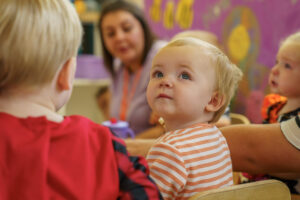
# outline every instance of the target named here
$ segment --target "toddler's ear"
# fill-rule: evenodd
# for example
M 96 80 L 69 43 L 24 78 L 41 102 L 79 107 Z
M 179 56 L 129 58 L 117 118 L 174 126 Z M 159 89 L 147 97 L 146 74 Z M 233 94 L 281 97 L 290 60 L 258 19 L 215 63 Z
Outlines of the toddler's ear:
M 219 110 L 224 104 L 225 103 L 225 99 L 224 95 L 220 95 L 219 92 L 214 92 L 212 96 L 210 101 L 208 103 L 205 108 L 206 111 L 211 112 L 215 112 Z
M 57 87 L 61 90 L 69 90 L 71 89 L 73 85 L 73 81 L 75 73 L 75 66 L 76 58 L 71 58 L 67 60 L 62 67 L 59 72 L 57 80 Z

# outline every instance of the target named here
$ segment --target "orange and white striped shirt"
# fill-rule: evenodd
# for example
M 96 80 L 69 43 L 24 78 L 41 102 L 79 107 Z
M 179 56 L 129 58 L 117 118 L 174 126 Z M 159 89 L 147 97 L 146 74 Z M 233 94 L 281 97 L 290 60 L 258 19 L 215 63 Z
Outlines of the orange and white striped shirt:
M 217 127 L 209 124 L 197 124 L 189 128 L 172 131 L 167 133 L 158 139 L 147 156 L 147 160 L 150 168 L 150 176 L 154 179 L 160 190 L 165 200 L 172 199 L 187 199 L 199 192 L 215 188 L 225 187 L 233 184 L 232 171 L 232 166 L 229 149 L 226 141 L 224 137 Z

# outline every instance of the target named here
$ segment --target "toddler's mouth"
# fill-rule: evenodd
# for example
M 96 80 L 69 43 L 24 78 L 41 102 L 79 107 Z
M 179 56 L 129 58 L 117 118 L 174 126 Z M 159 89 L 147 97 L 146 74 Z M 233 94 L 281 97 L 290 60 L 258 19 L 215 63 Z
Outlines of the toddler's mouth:
M 273 81 L 271 81 L 271 86 L 273 87 L 277 87 L 278 86 L 277 82 Z
M 164 98 L 171 99 L 171 97 L 165 94 L 161 93 L 162 94 L 159 94 L 157 98 Z

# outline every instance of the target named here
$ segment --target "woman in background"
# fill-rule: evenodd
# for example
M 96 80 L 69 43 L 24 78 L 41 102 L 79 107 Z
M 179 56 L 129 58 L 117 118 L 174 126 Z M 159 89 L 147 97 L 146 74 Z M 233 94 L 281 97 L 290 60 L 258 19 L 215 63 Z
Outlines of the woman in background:
M 127 121 L 130 127 L 139 137 L 143 137 L 142 132 L 146 131 L 149 138 L 152 137 L 152 133 L 160 134 L 164 132 L 161 126 L 151 122 L 151 111 L 146 99 L 146 88 L 149 81 L 149 73 L 151 66 L 152 59 L 158 50 L 165 45 L 164 41 L 157 40 L 151 31 L 148 25 L 141 9 L 135 5 L 125 1 L 110 1 L 103 5 L 100 15 L 99 23 L 98 27 L 100 31 L 100 36 L 102 44 L 102 49 L 104 62 L 107 69 L 110 73 L 112 77 L 110 107 L 110 118 L 114 118 L 120 120 Z

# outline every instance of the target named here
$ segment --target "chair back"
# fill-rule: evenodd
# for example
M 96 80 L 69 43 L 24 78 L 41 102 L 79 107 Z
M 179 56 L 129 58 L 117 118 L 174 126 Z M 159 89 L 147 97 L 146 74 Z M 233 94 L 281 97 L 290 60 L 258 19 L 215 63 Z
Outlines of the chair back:
M 231 124 L 249 124 L 251 123 L 249 119 L 244 115 L 236 113 L 230 113 L 230 115 L 229 115 L 231 119 Z
M 288 188 L 285 184 L 277 180 L 269 180 L 264 180 L 255 182 L 236 185 L 231 186 L 223 188 L 214 189 L 202 192 L 195 195 L 188 200 L 291 200 L 291 196 Z

